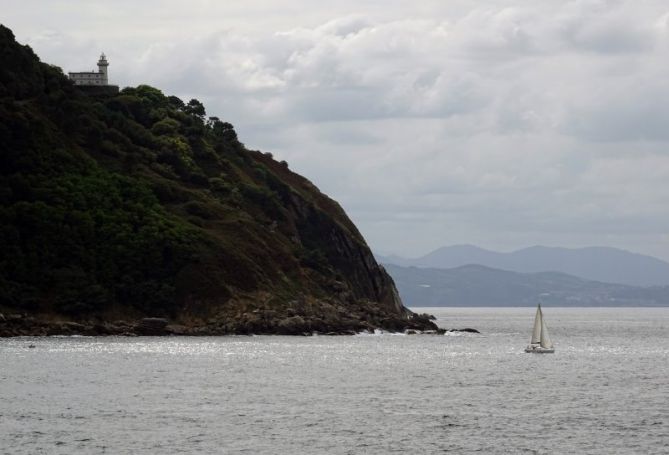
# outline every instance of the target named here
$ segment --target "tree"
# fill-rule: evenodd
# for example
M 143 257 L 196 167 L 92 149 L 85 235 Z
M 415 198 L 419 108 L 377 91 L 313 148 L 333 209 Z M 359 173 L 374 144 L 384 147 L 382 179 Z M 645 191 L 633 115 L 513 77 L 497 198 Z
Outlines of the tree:
M 207 125 L 211 130 L 216 138 L 222 139 L 228 142 L 233 142 L 237 141 L 237 135 L 232 124 L 225 122 L 220 121 L 217 117 L 210 117 Z
M 176 96 L 168 96 L 167 101 L 168 101 L 168 105 L 173 108 L 178 110 L 182 110 L 185 108 L 185 104 L 181 99 Z
M 203 120 L 206 114 L 204 105 L 196 99 L 191 99 L 187 104 L 183 110 L 187 113 L 198 117 Z

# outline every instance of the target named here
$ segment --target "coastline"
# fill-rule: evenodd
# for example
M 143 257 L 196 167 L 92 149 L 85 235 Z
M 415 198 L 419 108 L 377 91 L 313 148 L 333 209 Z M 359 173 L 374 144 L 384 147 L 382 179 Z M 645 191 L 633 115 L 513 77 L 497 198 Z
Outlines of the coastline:
M 245 314 L 235 320 L 222 322 L 215 320 L 180 323 L 164 318 L 142 318 L 134 321 L 120 320 L 112 321 L 92 320 L 67 320 L 60 318 L 15 314 L 4 315 L 0 313 L 0 338 L 27 336 L 138 336 L 214 336 L 237 335 L 293 335 L 298 336 L 325 335 L 354 335 L 360 333 L 373 333 L 378 330 L 394 333 L 421 334 L 444 334 L 448 330 L 440 328 L 432 321 L 433 317 L 426 314 L 411 314 L 406 318 L 392 317 L 373 322 L 357 319 L 324 320 L 314 317 L 293 316 L 275 320 L 255 318 Z

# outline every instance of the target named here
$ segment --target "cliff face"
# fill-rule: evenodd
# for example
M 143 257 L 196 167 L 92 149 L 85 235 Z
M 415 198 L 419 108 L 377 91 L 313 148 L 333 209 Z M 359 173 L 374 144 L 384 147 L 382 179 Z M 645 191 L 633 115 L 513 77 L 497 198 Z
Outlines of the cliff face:
M 402 305 L 392 280 L 375 260 L 360 233 L 337 203 L 320 192 L 313 184 L 267 154 L 246 149 L 229 123 L 205 115 L 205 108 L 195 99 L 187 103 L 147 85 L 124 89 L 117 94 L 92 94 L 76 89 L 58 68 L 41 63 L 29 47 L 17 44 L 10 30 L 0 25 L 0 315 L 13 314 L 12 318 L 0 317 L 0 332 L 19 333 L 17 326 L 36 333 L 58 332 L 45 321 L 64 319 L 81 322 L 87 331 L 113 320 L 135 320 L 150 316 L 165 318 L 183 333 L 266 333 L 341 332 L 379 328 L 392 330 L 437 328 L 424 317 L 416 317 Z M 16 330 L 5 327 L 11 318 Z

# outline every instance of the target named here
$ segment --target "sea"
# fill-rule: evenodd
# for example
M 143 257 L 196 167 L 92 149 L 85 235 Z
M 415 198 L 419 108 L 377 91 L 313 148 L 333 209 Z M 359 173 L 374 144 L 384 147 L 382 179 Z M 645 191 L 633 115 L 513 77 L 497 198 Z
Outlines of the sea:
M 454 332 L 444 335 L 404 335 L 380 333 L 351 336 L 282 337 L 278 336 L 179 337 L 53 337 L 0 339 L 0 454 L 12 454 L 429 454 L 669 454 L 669 308 L 544 308 L 544 316 L 556 349 L 554 354 L 525 354 L 534 319 L 535 308 L 419 308 L 436 316 L 439 325 L 446 328 L 477 328 L 481 334 Z

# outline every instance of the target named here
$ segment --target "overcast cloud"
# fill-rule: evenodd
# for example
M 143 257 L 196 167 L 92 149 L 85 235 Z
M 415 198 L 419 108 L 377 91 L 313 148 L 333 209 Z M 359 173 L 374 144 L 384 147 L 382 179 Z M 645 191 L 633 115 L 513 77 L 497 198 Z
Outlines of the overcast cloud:
M 102 49 L 109 55 L 111 80 L 121 85 L 151 84 L 185 99 L 196 97 L 205 103 L 208 113 L 232 122 L 246 146 L 273 153 L 342 204 L 376 252 L 416 256 L 443 245 L 470 243 L 502 251 L 537 244 L 572 247 L 606 244 L 669 259 L 669 4 L 663 1 L 602 0 L 561 2 L 547 0 L 418 2 L 341 0 L 335 7 L 308 1 L 116 1 L 112 2 L 0 0 L 0 21 L 14 30 L 19 40 L 31 45 L 43 60 L 71 71 L 92 69 Z

